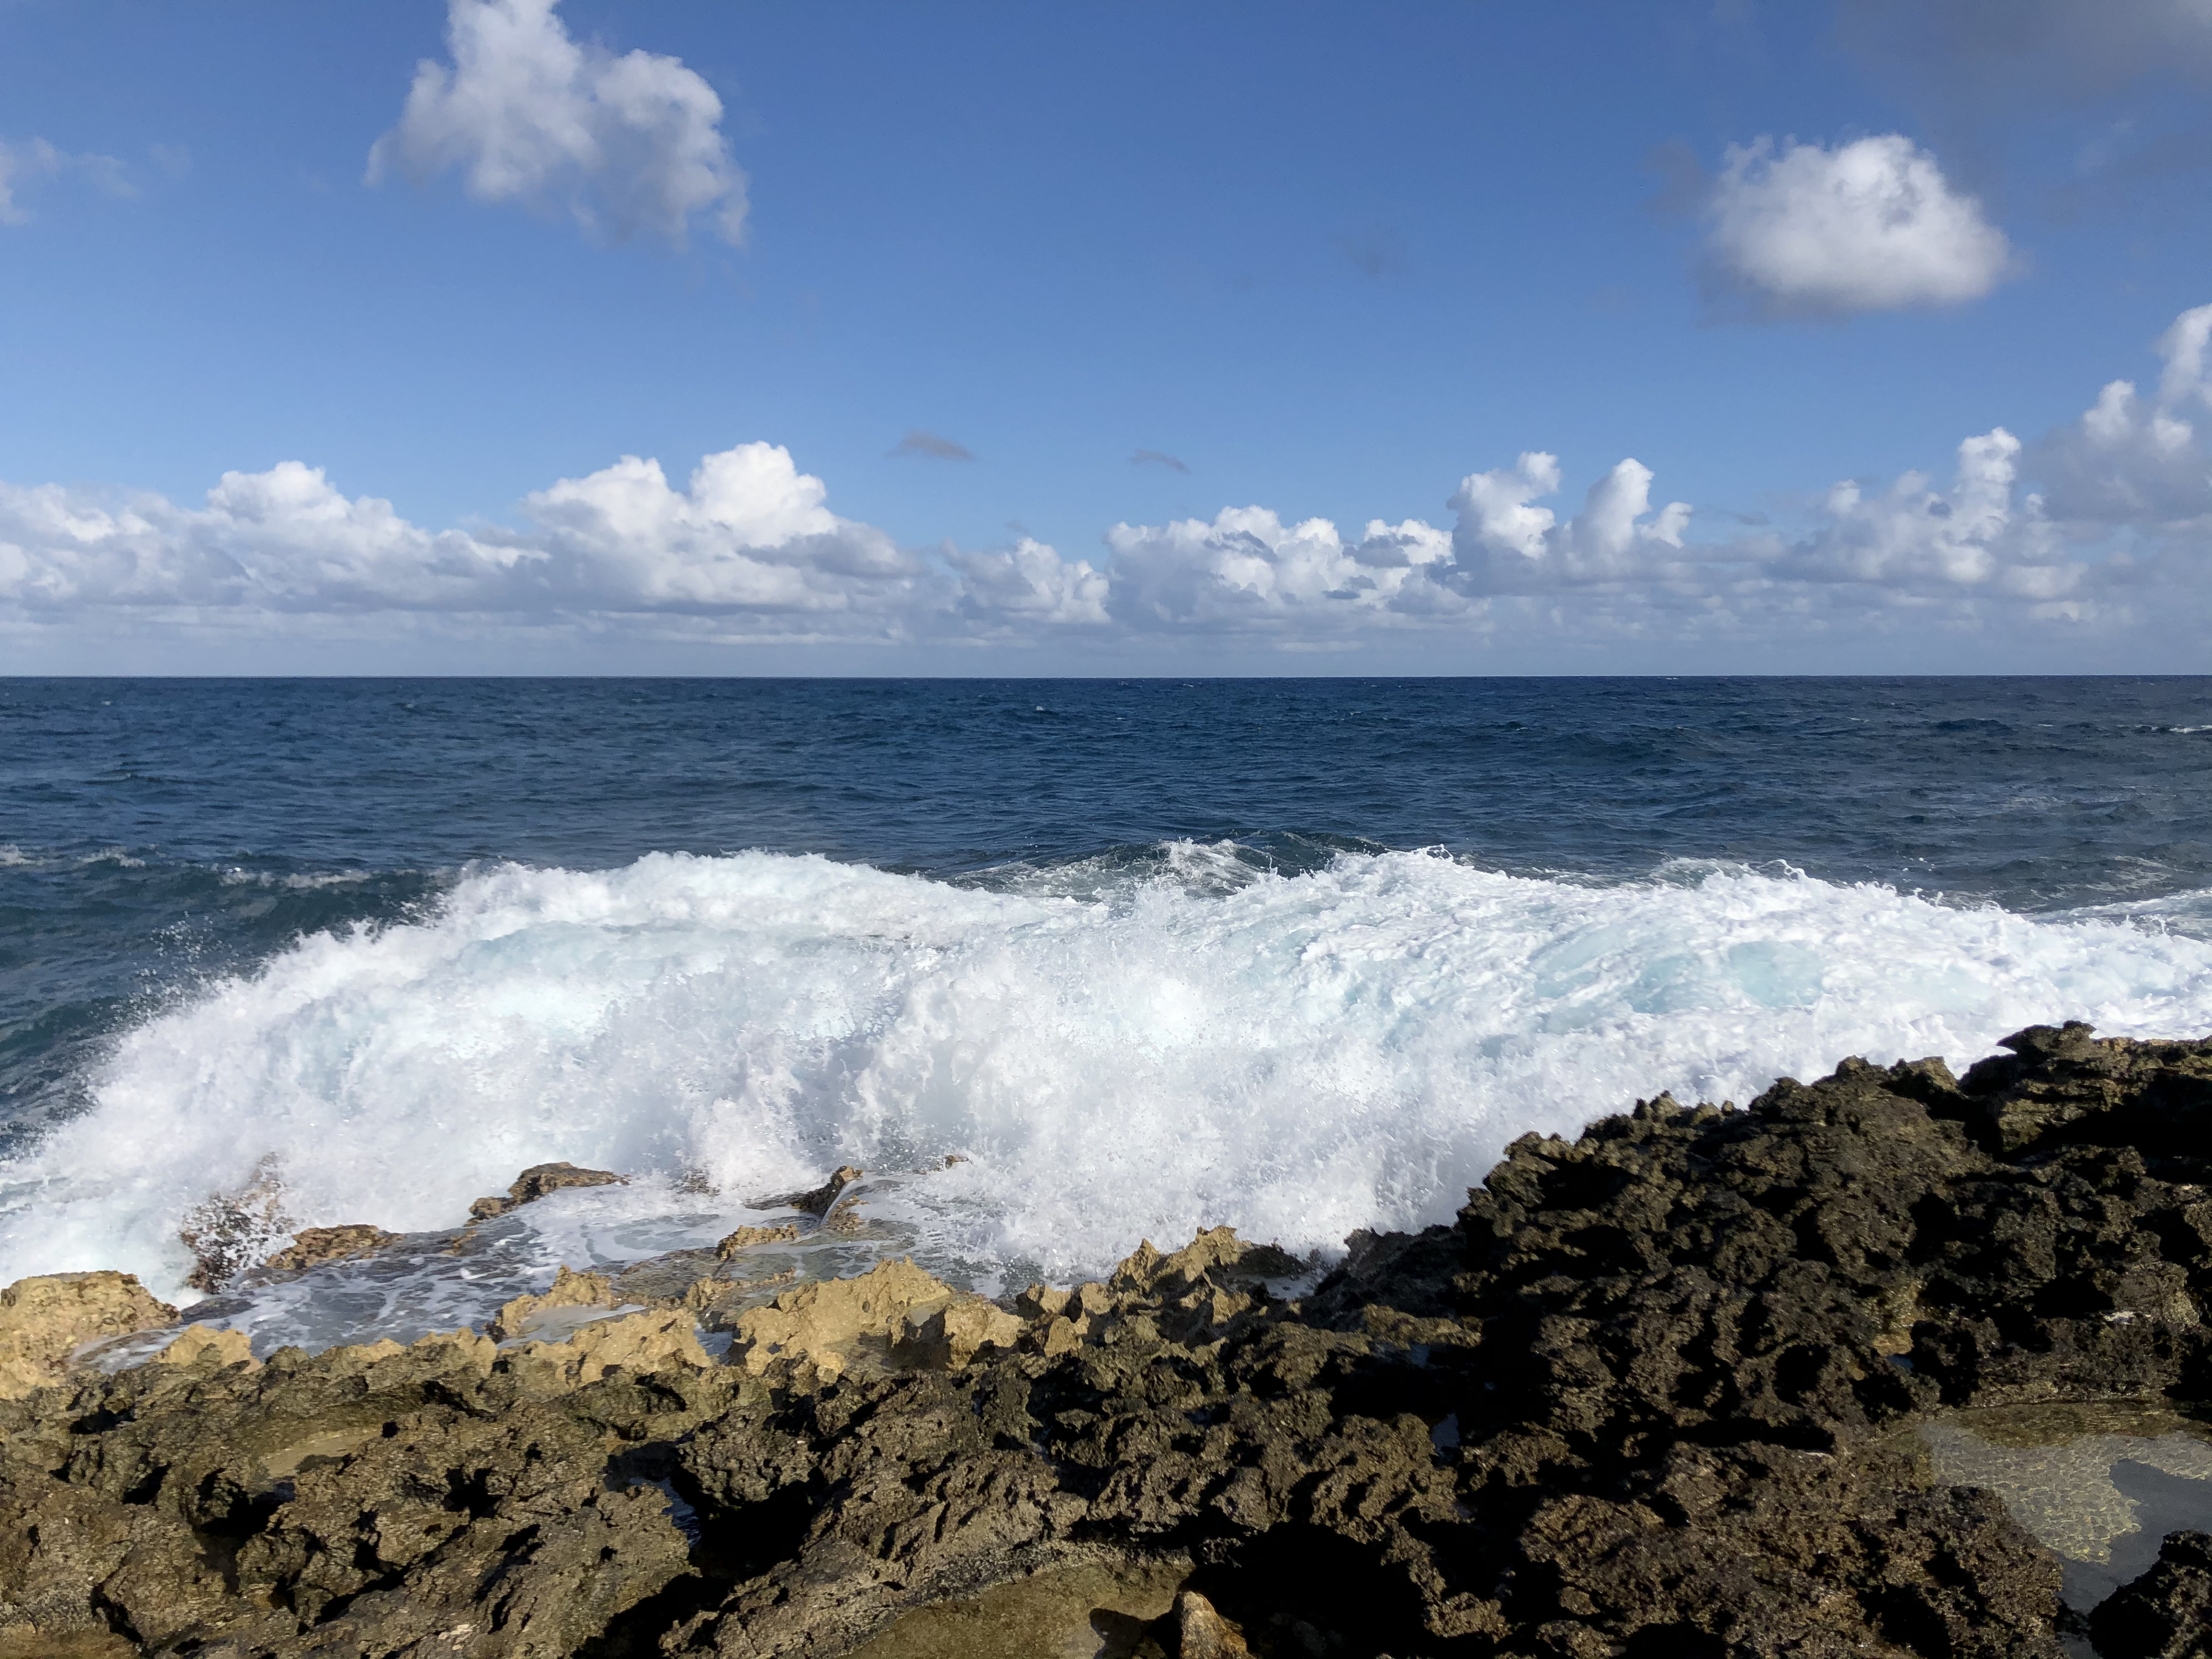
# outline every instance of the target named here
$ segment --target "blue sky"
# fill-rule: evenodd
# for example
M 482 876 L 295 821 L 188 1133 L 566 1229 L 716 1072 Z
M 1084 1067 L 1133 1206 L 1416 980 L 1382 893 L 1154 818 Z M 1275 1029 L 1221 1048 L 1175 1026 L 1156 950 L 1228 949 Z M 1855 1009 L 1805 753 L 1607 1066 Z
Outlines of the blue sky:
M 24 672 L 1383 672 L 2207 669 L 2206 315 L 2212 10 L 2197 0 L 1842 0 L 1840 4 L 697 5 L 492 0 L 194 6 L 15 0 L 0 6 L 0 668 Z

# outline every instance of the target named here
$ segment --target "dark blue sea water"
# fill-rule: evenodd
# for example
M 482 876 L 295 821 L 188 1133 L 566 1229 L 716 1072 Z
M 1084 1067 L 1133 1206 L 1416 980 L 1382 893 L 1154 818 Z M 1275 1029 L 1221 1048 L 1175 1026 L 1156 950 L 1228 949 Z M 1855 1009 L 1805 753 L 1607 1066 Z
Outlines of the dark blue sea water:
M 1224 1218 L 1322 1249 L 1352 1226 L 1432 1216 L 1522 1127 L 1576 1121 L 1662 1085 L 1719 1093 L 1863 1049 L 1972 1054 L 2015 1023 L 2080 1014 L 2115 1030 L 2212 1024 L 2212 680 L 574 681 L 0 681 L 0 1280 L 98 1249 L 173 1283 L 176 1215 L 198 1199 L 275 1170 L 300 1224 L 363 1218 L 423 1227 L 540 1155 L 766 1182 L 834 1156 L 965 1155 L 959 1180 L 915 1200 L 922 1246 L 960 1261 L 1083 1267 L 1152 1230 Z

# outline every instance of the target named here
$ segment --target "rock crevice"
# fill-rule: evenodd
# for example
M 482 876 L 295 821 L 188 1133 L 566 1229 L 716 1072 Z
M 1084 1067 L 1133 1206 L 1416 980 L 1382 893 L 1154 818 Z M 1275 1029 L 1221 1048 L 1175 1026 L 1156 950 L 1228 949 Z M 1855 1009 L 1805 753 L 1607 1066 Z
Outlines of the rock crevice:
M 958 1294 L 908 1262 L 786 1293 L 735 1316 L 727 1362 L 710 1363 L 680 1297 L 624 1315 L 619 1279 L 579 1275 L 500 1316 L 507 1347 L 472 1333 L 246 1362 L 203 1337 L 112 1378 L 52 1370 L 0 1411 L 0 1632 L 179 1655 L 743 1656 L 890 1654 L 920 1609 L 991 1605 L 1006 1586 L 1126 1576 L 1176 1591 L 1088 1628 L 1127 1652 L 1551 1659 L 1822 1659 L 1877 1652 L 1944 1659 L 2060 1659 L 2063 1636 L 2093 1636 L 2109 1657 L 2203 1652 L 2205 1535 L 2176 1532 L 2156 1566 L 2094 1610 L 2063 1607 L 2062 1565 L 1990 1489 L 1942 1482 L 1927 1433 L 1969 1431 L 1984 1410 L 2114 1406 L 2169 1425 L 2212 1396 L 2212 1043 L 2103 1041 L 2075 1025 L 2027 1030 L 1960 1078 L 1934 1060 L 1779 1082 L 1741 1111 L 1652 1099 L 1569 1140 L 1524 1137 L 1448 1224 L 1411 1235 L 1356 1235 L 1334 1272 L 1292 1300 L 1308 1264 L 1216 1228 L 1171 1254 L 1145 1245 L 1103 1282 L 1028 1290 L 1009 1307 Z M 551 1315 L 586 1321 L 552 1342 L 529 1334 Z

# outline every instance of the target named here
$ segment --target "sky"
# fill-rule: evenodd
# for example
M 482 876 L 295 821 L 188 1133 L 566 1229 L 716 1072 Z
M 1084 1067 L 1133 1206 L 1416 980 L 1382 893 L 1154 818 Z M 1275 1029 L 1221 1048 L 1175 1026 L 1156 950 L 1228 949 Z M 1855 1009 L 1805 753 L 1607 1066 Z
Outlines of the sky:
M 2212 0 L 1760 0 L 1053 4 L 355 0 L 0 0 L 0 672 L 1146 674 L 2212 672 Z

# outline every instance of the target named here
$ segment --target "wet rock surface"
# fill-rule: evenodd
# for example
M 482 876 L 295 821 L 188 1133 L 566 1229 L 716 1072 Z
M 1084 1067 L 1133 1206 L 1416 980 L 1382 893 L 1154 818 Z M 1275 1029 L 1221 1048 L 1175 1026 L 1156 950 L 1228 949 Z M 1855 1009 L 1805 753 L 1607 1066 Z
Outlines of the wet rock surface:
M 2100 1607 L 2091 1619 L 2091 1632 L 2107 1659 L 2203 1659 L 2212 1653 L 2212 1534 L 2185 1530 L 2165 1539 L 2157 1565 Z
M 297 1273 L 325 1262 L 372 1255 L 401 1242 L 404 1237 L 369 1224 L 350 1224 L 333 1227 L 301 1229 L 290 1245 L 270 1255 L 262 1264 L 263 1270 L 272 1273 Z
M 486 1196 L 472 1201 L 469 1216 L 477 1220 L 491 1219 L 563 1188 L 624 1183 L 627 1178 L 615 1172 L 583 1168 L 567 1162 L 541 1164 L 525 1170 L 510 1186 L 505 1196 Z
M 63 1378 L 68 1362 L 80 1348 L 100 1339 L 176 1324 L 179 1311 L 146 1291 L 134 1275 L 104 1270 L 31 1277 L 0 1290 L 0 1398 L 20 1398 Z
M 76 1373 L 0 1407 L 0 1643 L 198 1656 L 531 1656 L 923 1654 L 945 1630 L 980 1630 L 1026 1585 L 1146 1584 L 1139 1612 L 1103 1603 L 1063 1632 L 1071 1652 L 1638 1659 L 1863 1655 L 2058 1659 L 2061 1567 L 1990 1489 L 1940 1481 L 1922 1431 L 1969 1412 L 2106 1401 L 2183 1414 L 2212 1395 L 2212 1043 L 2103 1042 L 2073 1025 L 2025 1031 L 1960 1079 L 1934 1061 L 1778 1083 L 1744 1111 L 1654 1100 L 1565 1140 L 1520 1140 L 1449 1227 L 1354 1239 L 1345 1263 L 1300 1300 L 1283 1299 L 1304 1264 L 1218 1228 L 1169 1255 L 1144 1246 L 1106 1281 L 984 1303 L 899 1262 L 738 1313 L 723 1363 L 700 1349 L 672 1262 L 656 1304 L 624 1313 L 623 1276 L 576 1275 L 500 1316 L 507 1346 L 472 1333 L 249 1360 L 204 1338 L 112 1378 Z M 2203 1652 L 2204 1536 L 2177 1532 L 2154 1568 L 2114 1594 L 2087 1622 L 2108 1656 Z

